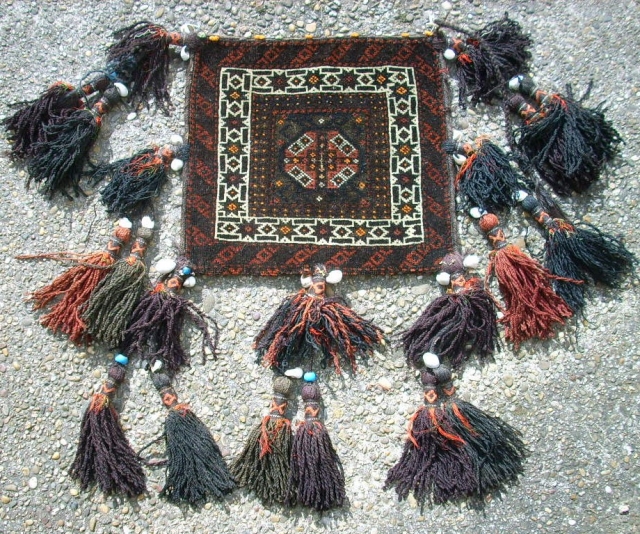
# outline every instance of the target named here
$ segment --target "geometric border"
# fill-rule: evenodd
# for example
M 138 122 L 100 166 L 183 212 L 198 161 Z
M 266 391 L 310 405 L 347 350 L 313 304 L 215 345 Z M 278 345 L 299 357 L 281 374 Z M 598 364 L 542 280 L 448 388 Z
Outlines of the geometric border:
M 255 69 L 221 68 L 219 94 L 217 207 L 215 237 L 218 241 L 353 246 L 404 246 L 424 243 L 422 201 L 420 181 L 422 167 L 418 118 L 418 94 L 413 67 L 385 65 L 374 67 L 331 67 L 284 69 Z M 377 93 L 386 95 L 390 143 L 389 166 L 389 189 L 391 193 L 391 217 L 387 219 L 343 219 L 263 217 L 251 217 L 250 199 L 251 110 L 252 95 L 302 95 L 308 93 Z M 313 230 L 319 224 L 328 230 L 319 238 Z M 348 87 L 343 87 L 339 81 L 349 76 L 355 81 Z M 241 229 L 248 224 L 254 229 L 248 237 Z M 227 179 L 228 175 L 235 177 L 231 184 Z M 230 204 L 234 207 L 233 212 L 226 209 Z M 314 83 L 309 85 L 308 80 L 313 77 Z M 278 78 L 278 87 L 272 82 Z

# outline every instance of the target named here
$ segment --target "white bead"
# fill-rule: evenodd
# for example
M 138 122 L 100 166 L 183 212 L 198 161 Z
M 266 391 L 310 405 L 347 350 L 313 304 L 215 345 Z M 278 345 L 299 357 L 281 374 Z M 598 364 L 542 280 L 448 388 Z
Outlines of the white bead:
M 470 216 L 475 219 L 479 219 L 480 218 L 487 213 L 486 211 L 478 207 L 474 207 L 469 210 L 469 212 Z
M 523 76 L 522 75 L 518 75 L 509 80 L 508 85 L 510 90 L 514 91 L 518 91 L 520 88 L 521 82 L 523 78 Z
M 444 286 L 448 286 L 450 283 L 450 274 L 446 272 L 441 272 L 436 275 L 436 280 L 440 285 Z
M 183 46 L 180 52 L 181 59 L 184 61 L 188 61 L 190 58 L 190 54 L 187 47 L 185 46 Z
M 196 279 L 194 276 L 190 276 L 183 282 L 183 286 L 187 288 L 191 288 L 195 286 L 196 284 Z
M 464 134 L 463 133 L 461 130 L 454 129 L 452 133 L 452 140 L 456 141 L 460 141 L 462 139 Z
M 132 222 L 127 218 L 125 217 L 118 220 L 118 224 L 119 226 L 124 228 L 131 229 L 132 227 Z
M 497 319 L 499 319 L 500 320 L 504 318 L 504 313 L 500 311 L 497 311 L 496 315 Z
M 470 269 L 476 269 L 478 266 L 480 262 L 480 257 L 477 255 L 473 254 L 473 255 L 466 256 L 463 261 L 463 264 L 465 268 Z
M 424 363 L 427 368 L 434 369 L 438 368 L 440 365 L 440 360 L 436 354 L 429 352 L 425 352 L 422 357 Z
M 163 365 L 161 360 L 156 360 L 153 364 L 151 368 L 152 372 L 156 372 L 161 369 Z
M 308 276 L 307 277 L 301 276 L 300 281 L 302 287 L 305 288 L 309 288 L 312 284 L 312 277 Z
M 462 166 L 467 160 L 466 156 L 459 154 L 453 154 L 452 157 L 454 161 L 458 166 Z
M 171 163 L 171 169 L 176 172 L 180 171 L 184 167 L 184 163 L 181 159 L 177 158 L 174 158 Z
M 152 229 L 154 228 L 155 224 L 150 217 L 146 216 L 144 216 L 141 221 L 141 225 L 145 228 Z
M 326 277 L 326 282 L 331 284 L 335 284 L 339 283 L 342 279 L 343 275 L 342 271 L 338 270 L 334 270 L 330 272 L 329 272 L 327 276 Z
M 530 195 L 529 194 L 528 192 L 523 190 L 519 190 L 517 194 L 517 198 L 518 202 L 523 202 L 526 197 Z
M 129 92 L 128 88 L 123 84 L 119 82 L 115 82 L 117 83 L 114 83 L 114 86 L 118 92 L 121 98 L 125 98 L 128 96 Z
M 181 136 L 177 134 L 173 134 L 170 138 L 170 143 L 173 145 L 180 145 L 184 143 L 182 136 Z
M 167 274 L 171 272 L 175 269 L 176 265 L 175 261 L 169 258 L 163 258 L 156 263 L 155 267 L 156 271 L 160 274 Z
M 297 367 L 298 368 L 289 369 L 284 372 L 285 376 L 293 378 L 302 378 L 304 372 L 301 368 Z
M 454 50 L 452 49 L 446 49 L 443 54 L 444 58 L 449 61 L 451 61 L 455 59 L 456 58 L 456 54 Z

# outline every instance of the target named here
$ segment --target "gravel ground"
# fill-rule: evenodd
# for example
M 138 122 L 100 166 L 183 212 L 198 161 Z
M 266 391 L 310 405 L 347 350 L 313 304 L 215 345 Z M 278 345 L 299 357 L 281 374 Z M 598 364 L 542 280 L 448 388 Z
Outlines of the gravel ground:
M 0 220 L 4 229 L 0 272 L 0 532 L 195 532 L 247 533 L 319 531 L 352 533 L 467 532 L 582 532 L 623 533 L 640 531 L 638 459 L 638 362 L 635 341 L 638 305 L 638 280 L 627 280 L 620 292 L 596 288 L 583 321 L 570 323 L 553 341 L 528 343 L 517 353 L 505 348 L 484 369 L 471 364 L 456 381 L 463 397 L 521 429 L 532 452 L 522 482 L 478 513 L 463 506 L 438 507 L 421 512 L 414 500 L 397 504 L 394 493 L 381 491 L 386 472 L 399 457 L 408 418 L 421 400 L 421 390 L 396 346 L 371 360 L 356 377 L 321 376 L 327 409 L 327 425 L 345 467 L 349 507 L 323 514 L 263 506 L 245 491 L 236 491 L 222 503 L 209 503 L 199 510 L 181 509 L 157 496 L 164 477 L 162 470 L 148 471 L 148 494 L 135 501 L 82 492 L 66 473 L 74 455 L 80 419 L 92 389 L 98 385 L 112 356 L 101 347 L 78 348 L 42 329 L 23 300 L 25 294 L 51 280 L 64 267 L 49 261 L 21 263 L 12 258 L 15 254 L 63 250 L 90 251 L 102 248 L 112 224 L 94 195 L 72 202 L 59 198 L 50 201 L 24 187 L 25 170 L 8 162 L 5 141 L 0 142 Z M 270 37 L 342 35 L 355 31 L 368 35 L 420 34 L 431 16 L 444 16 L 441 2 L 374 0 L 211 2 L 192 0 L 89 2 L 85 0 L 35 2 L 4 0 L 0 6 L 1 55 L 0 116 L 8 114 L 7 103 L 32 98 L 57 78 L 75 82 L 89 70 L 100 67 L 113 30 L 144 18 L 176 29 L 185 21 L 209 33 L 240 37 L 261 33 Z M 467 26 L 482 25 L 507 11 L 525 26 L 535 40 L 533 70 L 544 88 L 560 90 L 570 81 L 580 90 L 593 78 L 591 104 L 607 101 L 609 116 L 627 142 L 607 178 L 583 196 L 562 202 L 569 213 L 624 238 L 630 250 L 640 254 L 637 171 L 639 139 L 640 69 L 633 52 L 640 35 L 638 3 L 630 1 L 608 4 L 598 0 L 457 2 L 451 2 L 450 21 Z M 193 366 L 182 374 L 176 388 L 210 427 L 229 459 L 239 452 L 250 428 L 259 421 L 270 399 L 270 374 L 255 364 L 250 341 L 283 296 L 298 289 L 296 277 L 273 279 L 239 277 L 202 280 L 189 296 L 219 321 L 222 331 L 219 360 L 203 362 L 197 355 L 199 340 L 192 336 Z M 349 277 L 338 288 L 356 310 L 380 324 L 392 336 L 411 323 L 439 291 L 430 276 Z M 184 134 L 185 65 L 178 57 L 172 65 L 174 113 L 168 117 L 150 110 L 119 109 L 110 114 L 93 160 L 121 158 L 148 144 L 166 142 L 172 133 Z M 144 369 L 133 366 L 122 400 L 121 417 L 134 448 L 140 448 L 160 434 L 165 413 Z M 153 259 L 172 255 L 180 238 L 181 179 L 173 174 L 153 213 L 160 231 L 148 255 Z M 503 117 L 496 109 L 480 106 L 465 112 L 453 109 L 452 125 L 470 138 L 487 133 L 502 143 Z M 457 217 L 462 247 L 486 255 L 487 247 L 467 216 Z M 517 213 L 505 224 L 512 238 L 528 230 L 529 222 Z M 526 240 L 534 254 L 541 252 L 542 239 L 533 227 Z

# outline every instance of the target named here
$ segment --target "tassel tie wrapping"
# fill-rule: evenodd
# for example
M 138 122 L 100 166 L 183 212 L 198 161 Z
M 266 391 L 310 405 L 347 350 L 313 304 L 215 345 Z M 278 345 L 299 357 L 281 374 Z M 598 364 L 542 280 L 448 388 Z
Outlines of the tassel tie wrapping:
M 113 405 L 112 399 L 125 376 L 125 366 L 128 360 L 122 355 L 116 355 L 116 361 L 124 363 L 114 363 L 109 369 L 108 377 L 102 386 L 100 392 L 93 395 L 90 405 L 84 413 L 77 452 L 70 470 L 70 476 L 79 481 L 83 490 L 96 483 L 104 494 L 118 493 L 133 497 L 144 493 L 146 489 L 145 476 L 137 456 L 128 442 L 120 425 L 118 414 Z
M 493 353 L 498 342 L 496 308 L 493 298 L 482 286 L 482 282 L 476 276 L 466 279 L 463 273 L 463 259 L 461 254 L 448 254 L 443 261 L 444 271 L 451 275 L 451 286 L 447 293 L 435 299 L 423 312 L 416 322 L 402 334 L 404 353 L 409 364 L 415 368 L 420 368 L 423 364 L 423 354 L 429 352 L 437 354 L 455 368 L 460 367 L 471 353 L 477 353 L 481 361 Z
M 69 188 L 77 195 L 84 194 L 79 185 L 84 165 L 90 150 L 97 137 L 102 121 L 102 116 L 108 112 L 120 99 L 117 89 L 112 86 L 105 91 L 99 101 L 90 109 L 78 109 L 67 115 L 63 120 L 45 126 L 46 139 L 34 144 L 32 157 L 28 162 L 28 187 L 32 180 L 39 185 L 41 191 L 51 198 L 56 192 L 60 192 L 70 199 Z
M 288 505 L 298 504 L 312 508 L 318 511 L 324 511 L 341 506 L 345 503 L 346 496 L 344 476 L 339 458 L 334 448 L 326 428 L 320 420 L 321 396 L 317 384 L 313 383 L 304 385 L 302 389 L 302 397 L 305 404 L 305 420 L 298 425 L 293 441 L 291 460 L 291 471 L 289 480 L 290 494 L 287 500 Z
M 562 324 L 573 315 L 572 310 L 562 298 L 554 292 L 551 283 L 552 279 L 576 283 L 580 281 L 556 277 L 532 258 L 524 253 L 515 245 L 506 243 L 503 230 L 499 226 L 499 219 L 494 214 L 486 214 L 480 220 L 480 228 L 487 236 L 494 248 L 490 255 L 490 260 L 486 276 L 488 281 L 492 275 L 496 276 L 500 290 L 506 305 L 503 318 L 498 321 L 505 325 L 505 338 L 512 342 L 517 350 L 522 342 L 531 338 L 547 339 L 554 336 L 553 328 L 555 324 Z
M 108 243 L 105 250 L 86 255 L 62 254 L 21 255 L 17 259 L 30 259 L 47 258 L 64 260 L 70 259 L 78 264 L 58 276 L 52 283 L 35 291 L 29 296 L 29 300 L 33 301 L 33 310 L 44 309 L 53 300 L 58 299 L 49 312 L 40 319 L 41 324 L 55 333 L 61 332 L 68 336 L 71 341 L 78 344 L 89 341 L 89 337 L 86 331 L 86 324 L 81 315 L 82 309 L 95 289 L 106 276 L 120 255 L 122 248 L 130 240 L 131 232 L 130 227 L 118 226 Z
M 187 319 L 202 333 L 202 354 L 208 347 L 215 360 L 218 335 L 218 327 L 214 320 L 201 311 L 194 303 L 178 294 L 184 282 L 184 276 L 179 273 L 174 275 L 165 282 L 158 282 L 153 290 L 144 295 L 133 311 L 124 335 L 123 346 L 125 351 L 131 354 L 136 354 L 148 360 L 152 365 L 159 360 L 172 372 L 177 371 L 181 366 L 189 364 L 189 357 L 182 346 L 181 337 Z
M 451 381 L 451 373 L 447 367 L 440 366 L 434 370 L 422 370 L 421 376 L 424 389 L 424 406 L 420 407 L 410 419 L 407 440 L 400 460 L 388 473 L 384 489 L 394 488 L 400 500 L 405 500 L 411 492 L 421 506 L 451 502 L 469 499 L 480 507 L 485 497 L 491 493 L 500 491 L 517 480 L 522 473 L 527 451 L 518 431 L 499 419 L 488 414 L 468 403 L 452 398 L 456 391 Z
M 117 262 L 91 295 L 84 310 L 82 317 L 86 323 L 88 332 L 94 340 L 104 343 L 112 347 L 117 347 L 123 339 L 125 330 L 132 314 L 144 291 L 149 285 L 146 267 L 143 260 L 147 245 L 147 241 L 152 237 L 152 229 L 142 227 L 137 229 L 137 238 L 128 257 Z
M 583 107 L 580 102 L 573 99 L 571 95 L 549 94 L 537 89 L 530 77 L 517 78 L 519 88 L 525 95 L 533 97 L 539 105 L 539 110 L 528 104 L 521 95 L 515 95 L 508 101 L 508 107 L 523 118 L 524 122 L 518 130 L 519 136 L 517 146 L 542 177 L 558 195 L 568 195 L 572 192 L 583 193 L 599 177 L 603 167 L 617 155 L 622 138 L 605 116 L 602 104 L 593 109 Z
M 255 493 L 264 503 L 284 503 L 289 495 L 289 479 L 292 443 L 291 421 L 287 417 L 286 413 L 288 402 L 287 397 L 290 393 L 293 386 L 292 382 L 286 377 L 277 377 L 274 381 L 273 387 L 274 393 L 270 412 L 251 432 L 241 453 L 231 466 L 231 471 L 239 486 L 244 486 Z
M 200 419 L 195 415 L 187 404 L 179 404 L 176 392 L 172 387 L 168 375 L 157 373 L 152 375 L 153 383 L 160 394 L 164 405 L 168 410 L 164 433 L 167 457 L 166 470 L 166 481 L 160 495 L 175 503 L 185 502 L 191 505 L 201 505 L 210 497 L 221 500 L 235 488 L 235 482 L 211 433 Z

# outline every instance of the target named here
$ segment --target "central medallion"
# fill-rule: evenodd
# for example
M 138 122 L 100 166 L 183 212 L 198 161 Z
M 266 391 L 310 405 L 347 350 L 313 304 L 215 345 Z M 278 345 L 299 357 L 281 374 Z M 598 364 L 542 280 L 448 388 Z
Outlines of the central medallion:
M 305 132 L 286 148 L 284 152 L 284 171 L 306 189 L 337 189 L 346 183 L 358 173 L 360 164 L 359 156 L 359 150 L 337 130 L 311 130 Z

